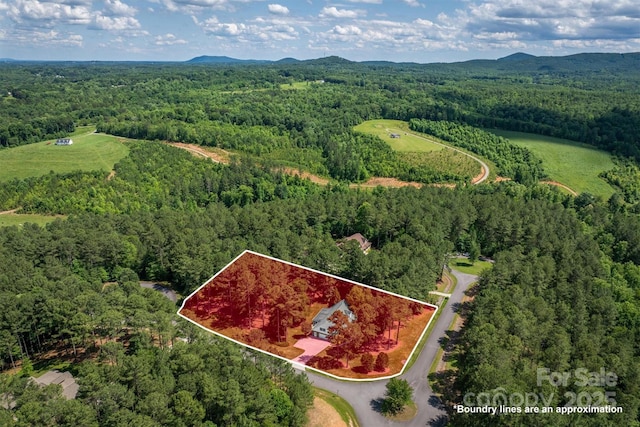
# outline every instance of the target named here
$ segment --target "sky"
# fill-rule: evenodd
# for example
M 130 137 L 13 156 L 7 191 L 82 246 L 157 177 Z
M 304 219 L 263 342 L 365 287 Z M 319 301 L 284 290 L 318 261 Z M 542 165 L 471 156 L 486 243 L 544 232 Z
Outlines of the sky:
M 408 61 L 421 63 L 462 61 L 472 59 L 496 59 L 519 51 L 547 57 L 585 52 L 640 52 L 640 0 L 345 0 L 338 2 L 310 0 L 59 0 L 0 0 L 0 57 L 29 60 L 100 60 L 183 61 L 200 55 L 227 56 L 243 59 L 261 59 L 276 60 L 287 57 L 306 59 L 335 55 L 355 61 L 371 60 Z

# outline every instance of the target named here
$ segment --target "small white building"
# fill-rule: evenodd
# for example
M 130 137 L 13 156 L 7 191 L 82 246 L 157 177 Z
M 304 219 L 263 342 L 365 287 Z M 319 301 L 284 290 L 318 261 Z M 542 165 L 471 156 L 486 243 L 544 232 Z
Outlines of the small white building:
M 73 140 L 70 138 L 60 138 L 56 140 L 55 145 L 64 146 L 72 145 L 73 144 Z

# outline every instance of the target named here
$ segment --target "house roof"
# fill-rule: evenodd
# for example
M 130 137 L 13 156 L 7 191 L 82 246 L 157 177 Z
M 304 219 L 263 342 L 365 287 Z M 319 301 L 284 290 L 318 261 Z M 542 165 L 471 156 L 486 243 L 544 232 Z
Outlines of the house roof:
M 354 321 L 356 316 L 349 308 L 345 300 L 344 299 L 330 307 L 321 309 L 319 313 L 313 318 L 312 323 L 312 330 L 327 334 L 329 329 L 334 324 L 329 319 L 336 311 L 340 310 L 348 317 L 350 321 Z
M 79 387 L 71 373 L 67 372 L 60 372 L 56 370 L 52 370 L 47 372 L 41 376 L 33 379 L 37 384 L 44 386 L 51 384 L 59 384 L 63 388 L 62 395 L 68 399 L 73 399 L 76 397 Z
M 363 235 L 359 233 L 356 233 L 352 235 L 345 238 L 345 241 L 353 240 L 357 241 L 360 246 L 360 249 L 364 252 L 368 251 L 371 247 L 371 242 L 368 241 Z

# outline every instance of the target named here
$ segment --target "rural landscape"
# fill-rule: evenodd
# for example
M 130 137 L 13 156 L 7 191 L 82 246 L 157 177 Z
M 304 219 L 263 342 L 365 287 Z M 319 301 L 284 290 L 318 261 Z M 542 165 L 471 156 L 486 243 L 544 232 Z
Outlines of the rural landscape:
M 640 426 L 640 53 L 545 56 L 516 54 L 493 60 L 425 64 L 379 61 L 356 62 L 332 55 L 316 59 L 245 62 L 207 56 L 185 62 L 0 62 L 0 422 L 1 426 L 363 426 Z

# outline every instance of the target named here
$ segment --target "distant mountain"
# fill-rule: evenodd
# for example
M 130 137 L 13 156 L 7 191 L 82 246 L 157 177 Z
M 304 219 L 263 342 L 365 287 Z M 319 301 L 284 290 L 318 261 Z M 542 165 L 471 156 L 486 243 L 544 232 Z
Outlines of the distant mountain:
M 0 62 L 6 63 L 7 62 L 17 62 L 17 60 L 10 58 L 0 58 Z
M 299 60 L 294 58 L 286 57 L 288 58 L 283 58 L 277 61 L 275 61 L 275 63 L 280 64 L 290 64 L 302 62 Z
M 536 56 L 521 52 L 517 52 L 517 53 L 512 54 L 502 58 L 500 58 L 496 61 L 519 61 L 536 58 Z
M 306 60 L 300 62 L 307 64 L 320 65 L 342 65 L 353 64 L 357 62 L 348 60 L 344 58 L 337 56 L 328 56 L 328 57 Z
M 596 72 L 607 71 L 617 73 L 637 72 L 640 68 L 640 53 L 586 53 L 567 56 L 536 56 L 520 52 L 495 60 L 479 59 L 453 63 L 431 63 L 427 64 L 409 63 L 400 63 L 388 61 L 372 61 L 354 62 L 338 56 L 334 56 L 305 60 L 300 60 L 293 58 L 285 58 L 275 61 L 250 59 L 246 60 L 233 58 L 225 56 L 200 56 L 185 62 L 191 64 L 301 64 L 333 67 L 348 66 L 358 64 L 371 67 L 425 67 L 444 72 L 461 71 L 474 74 L 490 72 L 499 73 L 522 72 L 528 73 Z
M 186 63 L 197 64 L 247 64 L 270 63 L 274 61 L 260 60 L 254 60 L 252 59 L 246 60 L 228 57 L 226 56 L 199 56 L 186 61 Z

